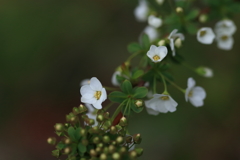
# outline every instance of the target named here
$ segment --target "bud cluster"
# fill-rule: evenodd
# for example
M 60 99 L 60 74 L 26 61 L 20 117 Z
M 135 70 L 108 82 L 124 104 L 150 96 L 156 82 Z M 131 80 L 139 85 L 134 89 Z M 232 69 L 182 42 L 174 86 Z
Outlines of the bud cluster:
M 93 119 L 90 119 L 86 114 L 87 109 L 83 104 L 78 107 L 74 107 L 72 112 L 66 115 L 66 119 L 67 123 L 63 124 L 62 123 L 58 123 L 54 126 L 56 133 L 61 139 L 59 142 L 56 142 L 56 138 L 52 137 L 48 138 L 47 142 L 52 145 L 56 145 L 56 149 L 52 151 L 52 155 L 58 158 L 62 155 L 66 155 L 68 160 L 89 160 L 87 159 L 96 160 L 115 160 L 126 159 L 133 160 L 142 155 L 144 149 L 138 148 L 132 149 L 135 144 L 141 144 L 141 134 L 127 135 L 127 117 L 122 117 L 118 123 L 114 126 L 109 116 L 109 112 L 102 110 L 98 110 L 96 118 L 97 122 Z M 97 126 L 92 126 L 96 123 L 99 123 Z

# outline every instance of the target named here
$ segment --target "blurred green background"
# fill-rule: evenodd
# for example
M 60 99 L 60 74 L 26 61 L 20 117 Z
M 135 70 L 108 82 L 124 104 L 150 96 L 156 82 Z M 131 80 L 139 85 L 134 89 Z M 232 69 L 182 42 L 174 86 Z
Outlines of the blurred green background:
M 136 22 L 132 12 L 138 1 L 118 0 L 113 1 L 105 0 L 85 0 L 59 1 L 1 0 L 0 5 L 0 151 L 0 160 L 56 160 L 50 155 L 54 147 L 47 144 L 46 139 L 50 136 L 55 136 L 53 125 L 58 122 L 64 122 L 66 114 L 70 112 L 72 107 L 80 105 L 79 84 L 81 80 L 96 76 L 105 86 L 111 86 L 111 77 L 114 69 L 128 57 L 126 46 L 133 41 L 137 41 L 140 33 L 147 24 Z M 187 36 L 180 53 L 184 56 L 187 62 L 196 67 L 204 64 L 214 69 L 214 77 L 210 79 L 201 77 L 181 66 L 174 66 L 173 73 L 178 84 L 185 89 L 188 77 L 194 77 L 198 85 L 203 86 L 207 92 L 207 96 L 204 107 L 196 108 L 185 102 L 184 97 L 178 90 L 170 89 L 172 96 L 179 104 L 176 112 L 155 116 L 147 115 L 146 111 L 131 117 L 129 128 L 132 134 L 141 132 L 143 140 L 140 146 L 144 148 L 144 154 L 140 159 L 147 160 L 240 160 L 240 101 L 239 96 L 240 68 L 239 61 L 240 57 L 239 50 L 240 34 L 238 30 L 234 36 L 235 44 L 231 51 L 223 51 L 218 49 L 215 43 L 209 46 L 198 43 L 195 36 Z M 240 27 L 239 14 L 233 19 L 237 26 Z M 214 23 L 206 25 L 214 26 Z

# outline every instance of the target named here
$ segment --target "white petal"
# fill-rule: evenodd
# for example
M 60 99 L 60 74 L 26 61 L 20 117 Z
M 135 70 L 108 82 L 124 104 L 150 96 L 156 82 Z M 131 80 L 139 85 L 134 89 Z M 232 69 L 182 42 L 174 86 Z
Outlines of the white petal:
M 80 82 L 80 86 L 89 85 L 90 83 L 90 79 L 85 79 Z
M 111 81 L 114 86 L 120 86 L 119 82 L 117 80 L 117 75 L 120 75 L 122 73 L 119 71 L 115 71 L 113 75 L 112 74 L 112 78 Z
M 84 105 L 87 107 L 88 111 L 88 113 L 90 113 L 94 112 L 94 109 L 92 105 L 87 103 Z
M 134 13 L 135 16 L 138 21 L 143 22 L 147 20 L 147 15 L 149 10 L 148 7 L 147 2 L 144 0 L 139 0 L 139 5 L 135 8 Z
M 171 39 L 173 35 L 175 35 L 176 34 L 178 30 L 176 29 L 174 29 L 170 34 L 168 38 L 169 39 Z
M 157 108 L 159 112 L 163 113 L 167 113 L 168 111 L 167 107 L 166 109 L 167 104 L 162 101 L 161 102 L 160 104 L 159 102 Z
M 204 106 L 203 105 L 204 103 L 202 98 L 200 97 L 189 97 L 189 99 L 192 105 L 196 107 Z
M 90 99 L 83 97 L 81 97 L 81 101 L 82 103 L 86 103 L 91 104 L 96 103 L 97 100 L 94 98 L 90 98 Z
M 87 99 L 89 99 L 94 98 L 94 94 L 89 93 L 91 94 L 88 93 L 86 93 L 83 95 L 81 96 Z
M 105 88 L 102 88 L 101 92 L 101 96 L 99 100 L 102 102 L 106 100 L 107 98 L 107 94 Z
M 92 104 L 94 108 L 95 107 L 97 109 L 102 109 L 102 105 L 101 104 L 102 102 L 98 100 L 99 101 L 95 101 L 97 102 Z
M 224 33 L 230 35 L 234 34 L 235 33 L 237 28 L 236 27 L 236 26 L 232 20 L 226 20 L 228 19 L 224 20 L 223 20 L 216 23 L 215 27 L 215 31 L 217 34 L 221 33 L 219 34 Z
M 186 38 L 185 37 L 182 33 L 178 33 L 174 35 L 174 39 L 175 38 L 179 37 L 182 41 Z
M 95 77 L 94 77 L 92 78 L 91 78 L 90 82 L 90 86 L 93 90 L 97 91 L 101 91 L 102 87 L 102 85 L 100 81 Z
M 188 79 L 187 85 L 189 89 L 190 88 L 194 87 L 196 83 L 194 79 L 191 77 L 189 78 Z
M 218 36 L 217 40 L 217 44 L 218 48 L 225 50 L 229 50 L 232 49 L 233 44 L 234 42 L 234 38 L 233 40 L 232 36 L 226 35 L 225 36 L 229 37 L 225 40 L 221 40 L 223 39 L 221 38 L 223 35 L 219 36 Z
M 163 46 L 159 46 L 158 49 L 159 55 L 161 58 L 162 59 L 166 56 L 168 51 L 167 48 L 168 47 Z
M 212 44 L 213 41 L 215 37 L 215 35 L 211 28 L 207 27 L 202 27 L 204 28 L 199 29 L 197 33 L 197 39 L 200 43 L 207 44 Z M 205 34 L 203 35 L 200 34 L 203 32 L 205 32 Z
M 172 112 L 176 111 L 176 109 L 177 105 L 178 105 L 176 101 L 174 101 L 169 95 L 169 100 L 165 101 L 168 103 L 165 103 L 165 106 L 168 111 Z
M 153 15 L 150 15 L 148 18 L 148 24 L 153 27 L 156 28 L 160 27 L 162 24 L 162 20 L 159 18 Z
M 150 49 L 149 51 L 153 52 L 154 55 L 155 51 L 157 48 L 155 45 L 152 45 L 151 44 Z
M 149 38 L 150 42 L 152 42 L 158 38 L 159 36 L 159 34 L 157 30 L 153 27 L 149 26 L 148 26 L 144 29 L 143 33 L 147 34 Z
M 94 91 L 93 91 L 91 87 L 89 85 L 85 85 L 81 87 L 80 91 L 81 95 L 88 94 L 92 94 L 90 93 L 94 94 L 96 92 Z
M 154 110 L 150 108 L 147 108 L 146 106 L 146 112 L 147 110 L 148 114 L 153 115 L 158 115 L 159 113 L 159 112 Z
M 205 90 L 201 87 L 197 86 L 198 87 L 194 87 L 193 90 L 193 97 L 195 97 L 196 96 L 201 98 L 204 99 L 206 98 L 206 94 Z

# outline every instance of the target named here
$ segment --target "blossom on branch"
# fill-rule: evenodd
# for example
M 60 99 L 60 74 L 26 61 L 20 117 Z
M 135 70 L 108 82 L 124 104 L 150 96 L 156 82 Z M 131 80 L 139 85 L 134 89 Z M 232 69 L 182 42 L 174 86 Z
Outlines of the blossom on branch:
M 107 96 L 105 88 L 103 88 L 101 82 L 96 78 L 94 77 L 90 79 L 90 83 L 81 87 L 80 92 L 82 96 L 81 98 L 81 102 L 91 104 L 97 109 L 101 109 L 102 107 L 101 103 L 106 100 Z
M 215 35 L 212 29 L 208 27 L 204 27 L 200 29 L 199 29 L 197 33 L 197 39 L 200 43 L 207 44 L 212 44 L 213 41 L 215 37 Z
M 188 78 L 187 87 L 185 94 L 185 98 L 187 102 L 189 100 L 192 105 L 196 107 L 199 107 L 204 105 L 203 99 L 204 100 L 206 98 L 206 94 L 205 90 L 201 87 L 199 86 L 195 86 L 195 84 L 196 84 L 194 79 L 192 78 Z
M 139 0 L 139 5 L 135 8 L 134 13 L 135 16 L 138 21 L 143 22 L 147 21 L 148 15 L 149 10 L 148 5 L 146 1 L 147 0 Z
M 159 18 L 154 15 L 150 15 L 148 18 L 148 24 L 153 27 L 155 28 L 159 28 L 162 24 L 162 19 Z
M 151 99 L 147 101 L 145 101 L 146 109 L 147 107 L 147 112 L 152 115 L 158 115 L 159 113 L 163 113 L 172 112 L 176 111 L 176 108 L 178 104 L 175 100 L 174 101 L 170 95 L 160 94 L 154 94 L 152 99 Z
M 156 47 L 155 45 L 151 45 L 150 49 L 147 53 L 147 55 L 152 61 L 156 63 L 162 61 L 165 57 L 166 56 L 168 51 L 167 48 L 168 47 L 162 46 Z
M 170 34 L 168 37 L 168 38 L 170 41 L 170 46 L 172 51 L 172 55 L 175 56 L 176 52 L 175 54 L 174 40 L 177 38 L 179 38 L 183 41 L 185 38 L 183 34 L 181 33 L 177 33 L 178 30 L 176 29 L 174 29 Z

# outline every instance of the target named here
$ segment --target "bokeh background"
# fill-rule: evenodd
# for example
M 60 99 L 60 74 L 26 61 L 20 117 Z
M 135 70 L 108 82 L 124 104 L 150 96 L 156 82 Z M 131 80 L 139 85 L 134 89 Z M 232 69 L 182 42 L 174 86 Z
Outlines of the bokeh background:
M 47 144 L 46 139 L 50 136 L 55 136 L 53 127 L 56 122 L 65 122 L 65 115 L 70 112 L 72 107 L 80 105 L 79 82 L 86 78 L 97 77 L 105 86 L 111 86 L 111 77 L 114 69 L 128 57 L 126 46 L 133 41 L 137 41 L 140 34 L 146 25 L 145 23 L 137 23 L 133 15 L 133 10 L 138 1 L 123 0 L 119 1 L 100 0 L 75 0 L 69 1 L 43 0 L 39 1 L 25 0 L 20 1 L 14 0 L 0 0 L 0 7 L 0 143 L 0 160 L 55 160 L 56 158 L 51 156 L 51 152 L 55 147 Z M 231 51 L 223 51 L 217 48 L 215 43 L 209 46 L 198 43 L 195 36 L 187 36 L 181 53 L 189 64 L 196 66 L 205 65 L 214 69 L 214 77 L 210 79 L 204 78 L 181 66 L 174 66 L 173 73 L 178 84 L 184 88 L 188 77 L 194 77 L 198 85 L 203 86 L 207 92 L 207 96 L 204 107 L 196 108 L 185 102 L 184 97 L 178 90 L 171 88 L 171 94 L 179 104 L 176 112 L 155 116 L 147 115 L 146 111 L 132 116 L 129 127 L 131 133 L 142 133 L 143 140 L 140 146 L 144 148 L 144 154 L 140 159 L 147 160 L 240 160 L 240 101 L 239 97 L 240 67 L 240 45 L 240 31 L 234 35 L 235 45 Z M 236 15 L 233 19 L 239 29 L 240 15 Z M 215 26 L 214 23 L 208 25 Z

